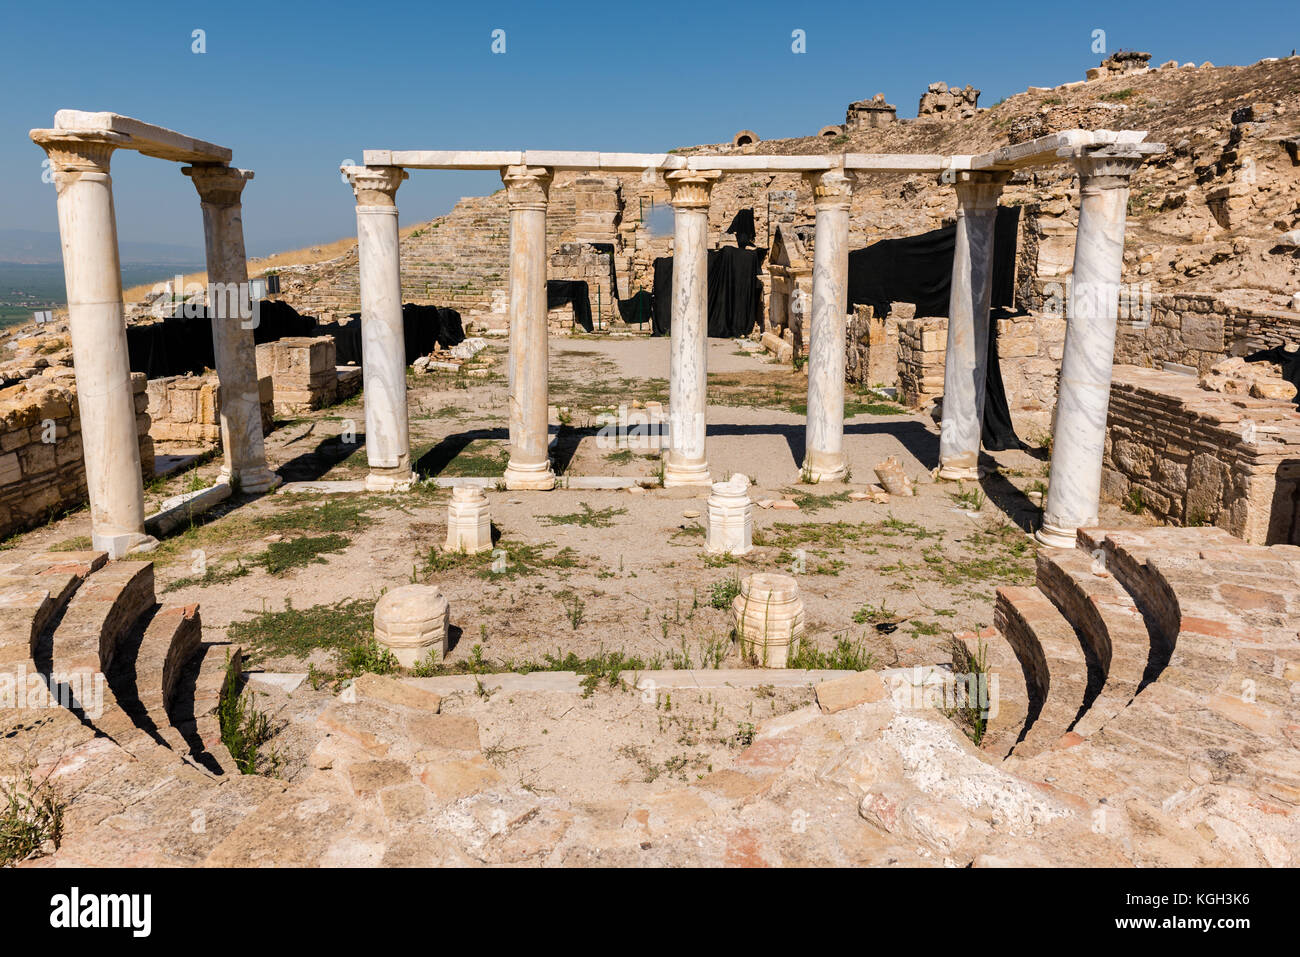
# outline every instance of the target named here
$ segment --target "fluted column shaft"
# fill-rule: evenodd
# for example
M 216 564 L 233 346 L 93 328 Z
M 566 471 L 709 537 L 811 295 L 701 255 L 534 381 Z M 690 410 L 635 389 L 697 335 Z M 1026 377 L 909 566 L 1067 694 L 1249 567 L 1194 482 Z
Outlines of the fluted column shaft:
M 664 176 L 671 190 L 670 204 L 674 207 L 674 230 L 669 391 L 669 445 L 664 462 L 664 487 L 711 484 L 706 452 L 707 414 L 707 241 L 709 200 L 713 184 L 720 178 L 721 172 L 678 170 Z
M 849 216 L 855 174 L 840 168 L 806 175 L 813 192 L 816 212 L 811 320 L 809 334 L 807 410 L 804 471 L 813 482 L 841 481 L 847 472 L 843 448 Z
M 362 334 L 364 403 L 366 422 L 367 488 L 376 492 L 410 488 L 413 478 L 410 456 L 405 343 L 401 295 L 399 230 L 395 194 L 408 172 L 399 167 L 343 167 L 356 195 Z
M 548 375 L 549 367 L 546 278 L 546 212 L 553 170 L 541 167 L 511 166 L 502 171 L 510 213 L 510 239 L 509 358 L 508 377 L 510 456 L 504 476 L 508 489 L 547 490 L 555 486 L 556 478 L 549 459 Z
M 956 187 L 958 203 L 947 334 L 938 477 L 946 479 L 979 479 L 978 465 L 987 374 L 991 291 L 997 202 L 1008 175 L 1000 173 L 959 172 Z
M 48 153 L 54 175 L 77 390 L 77 402 L 91 514 L 93 547 L 115 559 L 156 546 L 156 541 L 145 533 L 143 489 L 135 404 L 131 383 L 110 168 L 111 152 L 127 140 L 120 134 L 35 130 L 31 138 Z
M 1080 209 L 1056 413 L 1049 484 L 1043 524 L 1036 535 L 1041 543 L 1056 547 L 1074 547 L 1077 528 L 1097 525 L 1101 477 L 1118 310 L 1126 216 L 1131 174 L 1141 165 L 1141 155 L 1114 148 L 1075 154 L 1074 161 L 1080 177 Z
M 267 468 L 263 436 L 252 317 L 256 306 L 250 298 L 243 230 L 241 195 L 246 183 L 254 177 L 252 172 L 218 165 L 184 167 L 182 172 L 190 176 L 200 196 L 204 228 L 208 286 L 208 311 L 211 322 L 216 370 L 220 381 L 220 418 L 224 462 L 219 480 L 237 485 L 244 493 L 261 493 L 278 486 L 281 478 Z

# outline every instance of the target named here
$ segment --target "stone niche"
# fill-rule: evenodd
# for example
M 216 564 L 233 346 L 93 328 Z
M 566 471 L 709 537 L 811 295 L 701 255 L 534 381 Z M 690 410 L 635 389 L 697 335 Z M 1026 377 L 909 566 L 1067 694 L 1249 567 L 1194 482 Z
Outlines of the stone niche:
M 846 111 L 845 132 L 865 128 L 876 128 L 897 122 L 896 106 L 885 102 L 884 93 L 877 93 L 873 98 L 850 103 Z
M 52 514 L 81 505 L 88 500 L 76 391 L 70 377 L 59 379 L 40 376 L 0 392 L 0 538 L 48 522 Z M 142 372 L 131 375 L 143 480 L 154 477 L 154 452 L 147 409 L 146 378 Z
M 222 392 L 216 374 L 204 376 L 182 375 L 150 380 L 147 385 L 148 411 L 151 421 L 150 434 L 155 442 L 184 442 L 200 444 L 220 443 L 221 437 L 220 409 Z M 274 427 L 272 379 L 268 376 L 259 378 L 258 382 L 263 434 L 269 433 Z
M 295 415 L 334 404 L 338 398 L 338 373 L 336 367 L 336 347 L 332 337 L 289 337 L 256 346 L 257 374 L 259 378 L 270 377 L 273 384 L 273 402 L 275 414 Z
M 1197 376 L 1117 364 L 1111 391 L 1102 483 L 1102 498 L 1167 522 L 1183 525 L 1214 525 L 1255 544 L 1300 544 L 1296 499 L 1300 488 L 1300 420 L 1293 401 L 1202 389 Z

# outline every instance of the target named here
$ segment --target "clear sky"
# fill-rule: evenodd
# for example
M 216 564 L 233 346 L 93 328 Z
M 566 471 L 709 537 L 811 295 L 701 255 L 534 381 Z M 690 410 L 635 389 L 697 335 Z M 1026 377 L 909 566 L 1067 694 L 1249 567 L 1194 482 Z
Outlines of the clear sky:
M 41 182 L 42 152 L 26 138 L 29 128 L 49 126 L 57 108 L 116 111 L 231 147 L 236 164 L 257 171 L 243 198 L 249 253 L 256 255 L 354 234 L 353 202 L 336 169 L 369 148 L 573 148 L 652 151 L 727 139 L 747 126 L 766 138 L 811 134 L 824 124 L 843 122 L 846 103 L 883 91 L 902 116 L 914 116 L 919 96 L 932 80 L 980 87 L 984 106 L 1027 87 L 1076 80 L 1104 57 L 1092 51 L 1093 30 L 1105 30 L 1107 50 L 1141 49 L 1162 60 L 1245 64 L 1300 48 L 1300 0 L 983 3 L 918 0 L 886 2 L 678 2 L 401 2 L 138 2 L 134 0 L 4 0 L 0 49 L 0 229 L 57 230 L 52 186 Z M 202 246 L 197 194 L 175 164 L 120 152 L 113 165 L 120 239 Z M 495 174 L 415 172 L 397 195 L 403 220 L 409 224 L 445 212 L 459 195 L 489 193 L 501 185 Z M 505 30 L 505 53 L 492 53 L 492 30 Z M 205 30 L 206 53 L 192 52 L 194 30 Z M 794 30 L 805 31 L 806 53 L 792 52 Z

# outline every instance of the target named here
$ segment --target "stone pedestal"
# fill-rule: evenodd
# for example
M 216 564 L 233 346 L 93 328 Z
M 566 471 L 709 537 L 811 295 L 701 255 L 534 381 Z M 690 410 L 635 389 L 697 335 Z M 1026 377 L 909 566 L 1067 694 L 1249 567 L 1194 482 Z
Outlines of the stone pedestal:
M 1101 477 L 1118 312 L 1126 212 L 1131 174 L 1141 165 L 1141 154 L 1114 147 L 1080 152 L 1073 158 L 1080 175 L 1080 211 L 1053 441 L 1049 488 L 1042 526 L 1035 535 L 1045 546 L 1074 548 L 1077 528 L 1097 525 Z
M 991 288 L 997 201 L 1008 174 L 963 172 L 957 174 L 958 206 L 944 375 L 939 478 L 954 480 L 977 480 L 988 357 Z
M 262 493 L 277 487 L 282 479 L 266 465 L 255 352 L 253 317 L 256 308 L 250 297 L 242 223 L 241 193 L 253 172 L 214 165 L 184 167 L 182 172 L 190 176 L 200 196 L 204 228 L 208 285 L 207 308 L 210 316 L 216 369 L 221 387 L 220 420 L 224 462 L 218 481 L 233 485 L 246 493 Z
M 510 454 L 504 477 L 508 490 L 548 490 L 554 487 L 556 479 L 549 460 L 548 397 L 548 365 L 549 351 L 546 296 L 546 214 L 552 169 L 512 165 L 502 172 L 510 213 L 509 363 L 508 368 Z
M 669 388 L 669 446 L 664 459 L 664 486 L 709 485 L 710 477 L 706 454 L 707 352 L 707 240 L 709 199 L 713 184 L 721 177 L 721 172 L 677 170 L 665 175 L 675 210 Z
M 444 548 L 448 551 L 457 551 L 473 554 L 491 550 L 492 546 L 491 525 L 489 503 L 481 488 L 456 486 L 452 490 L 452 497 L 448 507 L 448 533 Z
M 805 457 L 803 468 L 809 480 L 818 482 L 843 480 L 847 465 L 843 451 L 849 214 L 855 175 L 842 169 L 832 169 L 805 176 L 813 190 L 816 213 L 812 305 L 808 361 L 808 390 Z
M 446 654 L 449 628 L 449 605 L 437 587 L 429 585 L 405 585 L 392 590 L 383 595 L 376 604 L 374 615 L 374 635 L 377 642 L 389 650 L 403 667 L 410 668 L 428 660 L 432 654 L 439 660 Z
M 112 151 L 129 140 L 124 134 L 36 130 L 31 138 L 48 153 L 55 182 L 84 458 L 91 514 L 93 547 L 117 559 L 131 552 L 153 549 L 158 543 L 145 532 L 143 489 L 135 403 L 130 373 L 110 169 Z
M 748 478 L 742 477 L 712 484 L 712 493 L 707 501 L 707 535 L 706 550 L 713 554 L 729 553 L 735 555 L 745 554 L 752 550 L 752 525 L 753 505 L 749 496 Z
M 394 194 L 408 174 L 398 167 L 344 167 L 344 171 L 355 191 L 357 216 L 366 429 L 366 451 L 369 470 L 365 486 L 372 491 L 405 490 L 414 480 L 410 461 L 404 326 L 402 314 L 398 219 Z
M 795 579 L 787 575 L 772 573 L 757 573 L 742 581 L 741 593 L 733 599 L 732 608 L 737 637 L 745 654 L 752 657 L 761 667 L 782 668 L 787 667 L 790 644 L 804 632 L 804 611 Z

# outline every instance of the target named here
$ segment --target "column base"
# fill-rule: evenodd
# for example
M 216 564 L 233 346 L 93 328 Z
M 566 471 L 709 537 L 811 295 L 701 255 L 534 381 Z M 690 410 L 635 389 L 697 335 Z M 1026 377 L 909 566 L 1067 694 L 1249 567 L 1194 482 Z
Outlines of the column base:
M 402 471 L 380 472 L 372 471 L 366 476 L 365 483 L 366 490 L 370 492 L 397 492 L 408 491 L 418 479 L 412 472 Z
M 685 486 L 710 486 L 712 482 L 707 460 L 694 462 L 677 460 L 670 453 L 664 457 L 663 486 L 665 488 Z
M 952 481 L 978 481 L 982 476 L 981 470 L 977 467 L 971 466 L 963 466 L 951 464 L 942 464 L 936 474 L 936 479 Z
M 518 463 L 514 461 L 509 461 L 503 475 L 507 490 L 537 490 L 546 491 L 554 489 L 556 484 L 556 477 L 551 467 L 549 459 L 537 463 Z
M 92 532 L 92 550 L 106 552 L 110 560 L 119 560 L 131 554 L 141 554 L 151 552 L 159 546 L 158 540 L 152 536 L 142 532 L 137 532 L 117 534 Z
M 1045 522 L 1035 533 L 1035 538 L 1042 545 L 1054 548 L 1074 548 L 1077 544 L 1076 529 L 1059 527 Z
M 262 467 L 243 470 L 238 473 L 238 487 L 241 494 L 260 494 L 271 491 L 283 483 L 282 477 L 268 468 Z M 234 486 L 231 475 L 224 467 L 220 473 L 217 481 Z
M 828 482 L 839 482 L 843 481 L 847 472 L 847 464 L 843 454 L 820 453 L 809 451 L 806 456 L 801 468 L 802 479 L 817 484 Z

